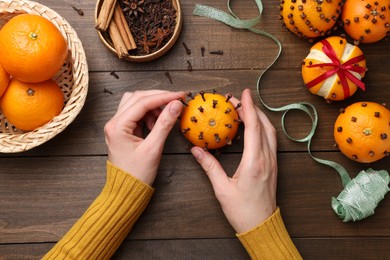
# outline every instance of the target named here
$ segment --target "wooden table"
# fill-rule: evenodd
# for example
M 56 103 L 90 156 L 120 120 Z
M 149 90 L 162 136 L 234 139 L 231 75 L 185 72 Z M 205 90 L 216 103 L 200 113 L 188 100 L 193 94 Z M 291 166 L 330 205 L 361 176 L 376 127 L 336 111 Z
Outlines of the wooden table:
M 214 89 L 221 93 L 230 92 L 239 97 L 244 88 L 251 88 L 255 99 L 276 126 L 278 134 L 278 157 L 279 161 L 278 200 L 286 226 L 302 256 L 307 259 L 390 259 L 390 200 L 389 195 L 380 203 L 375 215 L 357 223 L 343 223 L 330 208 L 331 196 L 337 196 L 342 189 L 340 178 L 332 168 L 315 163 L 306 152 L 306 145 L 288 140 L 281 132 L 280 113 L 266 111 L 258 101 L 255 91 L 257 76 L 272 60 L 277 51 L 276 45 L 270 40 L 243 30 L 233 29 L 217 22 L 192 15 L 195 3 L 200 3 L 226 10 L 225 1 L 204 0 L 200 1 L 188 0 L 182 2 L 184 24 L 181 35 L 173 49 L 156 61 L 140 64 L 120 61 L 102 45 L 94 28 L 95 0 L 75 1 L 39 0 L 44 4 L 58 12 L 73 26 L 84 44 L 90 71 L 89 92 L 85 106 L 77 118 L 63 133 L 41 146 L 26 152 L 17 154 L 0 154 L 0 259 L 37 259 L 50 249 L 67 231 L 99 193 L 105 181 L 105 163 L 107 155 L 104 139 L 103 126 L 114 114 L 121 96 L 127 91 L 154 89 L 179 90 L 195 92 Z M 176 128 L 169 137 L 155 185 L 156 192 L 149 206 L 113 259 L 247 259 L 248 255 L 235 237 L 235 233 L 226 220 L 214 195 L 208 179 L 189 153 L 186 142 Z M 389 41 L 360 46 L 366 55 L 369 70 L 364 80 L 367 86 L 366 92 L 359 91 L 353 97 L 343 102 L 327 103 L 321 98 L 310 94 L 303 84 L 300 71 L 301 61 L 307 54 L 311 44 L 286 31 L 278 17 L 278 1 L 264 0 L 264 13 L 259 27 L 275 35 L 282 43 L 284 48 L 281 58 L 265 76 L 262 85 L 263 99 L 271 106 L 277 107 L 294 102 L 307 101 L 315 105 L 319 113 L 319 126 L 313 142 L 313 151 L 316 156 L 341 163 L 352 176 L 369 167 L 389 170 L 390 158 L 368 165 L 355 163 L 344 156 L 333 147 L 333 124 L 340 108 L 356 101 L 364 100 L 390 104 L 390 54 Z M 222 152 L 218 157 L 229 174 L 233 174 L 241 158 L 242 140 Z M 303 137 L 310 129 L 310 120 L 302 114 L 293 112 L 287 119 L 287 127 L 295 137 Z M 241 18 L 251 18 L 257 15 L 254 1 L 234 1 L 233 8 Z M 72 9 L 71 4 L 83 9 L 85 16 L 80 16 Z M 224 50 L 224 55 L 209 55 L 211 50 Z M 192 50 L 191 56 L 185 53 L 182 41 Z M 207 48 L 205 57 L 201 56 L 200 46 Z M 191 62 L 194 71 L 187 71 L 187 61 Z M 165 75 L 168 70 L 173 80 L 172 85 Z M 116 70 L 119 80 L 109 74 Z

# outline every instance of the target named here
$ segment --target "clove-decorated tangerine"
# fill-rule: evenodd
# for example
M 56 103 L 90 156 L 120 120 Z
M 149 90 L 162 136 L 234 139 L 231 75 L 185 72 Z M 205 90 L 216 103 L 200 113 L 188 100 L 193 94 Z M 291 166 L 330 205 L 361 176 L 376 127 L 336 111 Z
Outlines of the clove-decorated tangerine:
M 300 37 L 302 37 L 310 39 L 326 35 L 331 32 L 332 29 L 335 29 L 335 24 L 341 12 L 342 0 L 281 0 L 280 9 L 280 17 L 283 21 L 287 29 Z
M 357 102 L 342 110 L 335 123 L 334 128 L 334 137 L 337 145 L 342 153 L 352 160 L 364 163 L 368 163 L 376 161 L 386 156 L 389 156 L 390 150 L 390 111 L 383 105 L 373 102 Z
M 207 93 L 201 92 L 193 96 L 190 92 L 188 95 L 191 99 L 187 103 L 183 102 L 185 105 L 182 112 L 180 122 L 180 128 L 183 135 L 188 140 L 194 145 L 204 148 L 205 150 L 212 149 L 217 149 L 227 145 L 231 145 L 234 138 L 237 132 L 239 123 L 239 119 L 237 111 L 241 104 L 239 104 L 235 107 L 230 101 L 231 95 L 224 96 L 216 93 Z
M 346 33 L 354 39 L 356 44 L 361 43 L 370 43 L 379 41 L 389 35 L 390 31 L 390 0 L 347 0 L 343 6 L 342 19 Z

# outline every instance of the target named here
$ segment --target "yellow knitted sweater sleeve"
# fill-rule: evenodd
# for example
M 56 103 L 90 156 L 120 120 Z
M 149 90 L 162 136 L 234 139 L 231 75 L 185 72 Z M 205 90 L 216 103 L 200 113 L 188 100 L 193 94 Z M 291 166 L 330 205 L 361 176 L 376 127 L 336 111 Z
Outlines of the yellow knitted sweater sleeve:
M 107 161 L 107 178 L 105 186 L 100 194 L 81 217 L 65 235 L 42 259 L 108 259 L 112 256 L 131 229 L 134 224 L 146 207 L 153 193 L 154 189 L 126 172 L 116 167 Z
M 251 230 L 245 233 L 237 234 L 237 236 L 249 254 L 252 259 L 302 259 L 298 251 L 292 241 L 286 229 L 280 213 L 280 209 L 278 208 L 267 220 Z

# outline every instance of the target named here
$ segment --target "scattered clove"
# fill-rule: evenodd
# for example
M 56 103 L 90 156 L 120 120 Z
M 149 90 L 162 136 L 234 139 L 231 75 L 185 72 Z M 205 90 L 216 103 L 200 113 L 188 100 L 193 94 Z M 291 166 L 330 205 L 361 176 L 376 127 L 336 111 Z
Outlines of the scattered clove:
M 190 61 L 187 60 L 187 65 L 188 63 L 187 70 L 191 72 L 193 70 L 192 65 L 190 62 Z
M 185 42 L 182 42 L 183 46 L 185 49 L 187 55 L 190 55 L 191 53 L 191 51 L 188 47 Z
M 165 72 L 165 75 L 168 79 L 171 84 L 173 84 L 173 82 L 169 72 Z
M 223 55 L 223 51 L 222 50 L 218 50 L 216 51 L 210 51 L 210 54 L 221 55 Z
M 83 10 L 78 8 L 74 6 L 72 6 L 73 10 L 74 10 L 81 16 L 85 15 L 84 14 Z
M 205 48 L 203 45 L 201 48 L 201 53 L 202 57 L 204 57 L 205 49 Z
M 114 92 L 107 90 L 105 87 L 103 90 L 103 93 L 107 93 L 112 95 L 113 93 Z
M 117 75 L 115 71 L 111 71 L 110 74 L 112 76 L 116 78 L 117 79 L 119 79 L 118 73 Z

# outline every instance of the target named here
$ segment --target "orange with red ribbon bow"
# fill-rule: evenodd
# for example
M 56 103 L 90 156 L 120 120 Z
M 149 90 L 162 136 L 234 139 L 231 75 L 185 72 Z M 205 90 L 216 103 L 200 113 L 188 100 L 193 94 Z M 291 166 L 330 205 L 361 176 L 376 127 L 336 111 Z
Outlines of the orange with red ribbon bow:
M 361 80 L 366 71 L 364 55 L 358 47 L 347 43 L 345 39 L 340 37 L 335 36 L 322 40 L 313 46 L 302 67 L 302 74 L 307 88 L 315 94 L 322 96 L 326 99 L 338 100 L 342 100 L 349 97 L 355 92 L 358 87 L 364 91 L 365 89 L 365 85 Z M 342 91 L 342 96 L 340 92 L 340 87 Z M 312 68 L 317 68 L 317 70 L 313 70 Z

